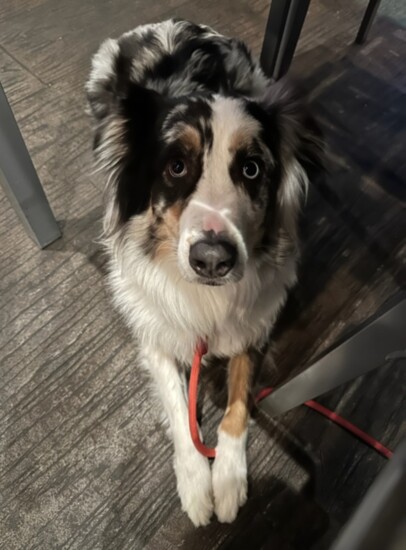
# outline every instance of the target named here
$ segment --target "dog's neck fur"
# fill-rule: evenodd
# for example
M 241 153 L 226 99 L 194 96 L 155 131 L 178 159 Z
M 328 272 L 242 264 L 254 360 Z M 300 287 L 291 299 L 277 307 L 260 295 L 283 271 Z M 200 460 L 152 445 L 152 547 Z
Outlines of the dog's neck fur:
M 267 264 L 258 265 L 253 261 L 248 264 L 243 278 L 237 283 L 219 287 L 213 287 L 189 283 L 180 277 L 175 258 L 152 261 L 144 255 L 136 240 L 115 236 L 107 244 L 111 260 L 109 278 L 116 304 L 137 336 L 142 347 L 158 348 L 181 363 L 189 364 L 198 338 L 207 338 L 210 355 L 231 357 L 252 346 L 262 345 L 267 339 L 278 314 L 286 299 L 287 289 L 296 282 L 296 256 L 292 255 L 280 268 Z M 134 219 L 129 235 L 144 231 L 142 221 Z

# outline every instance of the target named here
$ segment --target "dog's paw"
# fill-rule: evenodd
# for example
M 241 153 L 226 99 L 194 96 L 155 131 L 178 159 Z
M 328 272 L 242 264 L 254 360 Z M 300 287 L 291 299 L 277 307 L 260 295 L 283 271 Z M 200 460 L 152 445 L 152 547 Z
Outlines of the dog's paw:
M 239 509 L 245 502 L 247 498 L 247 471 L 245 445 L 246 441 L 246 434 L 237 438 L 220 432 L 212 474 L 214 497 L 215 512 L 220 522 L 231 523 L 236 517 Z
M 177 489 L 182 504 L 182 508 L 188 515 L 195 526 L 200 526 L 207 525 L 210 521 L 214 509 L 211 472 L 208 460 L 193 449 L 190 453 L 179 456 L 175 456 L 174 466 L 177 480 Z

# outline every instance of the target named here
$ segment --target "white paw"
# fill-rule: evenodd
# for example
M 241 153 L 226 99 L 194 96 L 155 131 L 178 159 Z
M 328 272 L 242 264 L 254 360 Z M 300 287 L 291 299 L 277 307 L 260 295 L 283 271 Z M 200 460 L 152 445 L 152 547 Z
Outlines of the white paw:
M 208 524 L 213 513 L 213 497 L 211 473 L 209 462 L 193 448 L 190 452 L 175 456 L 174 464 L 177 481 L 177 488 L 182 504 L 182 508 L 188 515 L 195 526 L 200 526 Z
M 219 432 L 218 444 L 216 448 L 216 458 L 213 467 L 213 471 L 212 475 L 215 507 L 215 512 L 219 521 L 229 523 L 233 521 L 236 517 L 239 509 L 245 502 L 247 498 L 247 471 L 245 445 L 246 443 L 246 432 L 240 437 L 229 436 L 223 432 Z

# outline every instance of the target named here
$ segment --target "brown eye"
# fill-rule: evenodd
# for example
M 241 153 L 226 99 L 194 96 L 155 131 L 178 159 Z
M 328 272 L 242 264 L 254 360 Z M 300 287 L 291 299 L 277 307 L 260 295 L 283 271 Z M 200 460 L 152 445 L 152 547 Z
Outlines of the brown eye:
M 172 177 L 177 178 L 184 177 L 187 173 L 187 169 L 186 165 L 184 161 L 179 159 L 170 162 L 168 167 L 169 173 Z
M 243 176 L 248 179 L 253 179 L 257 178 L 260 172 L 260 170 L 259 166 L 257 162 L 253 160 L 246 160 L 243 166 L 242 173 L 243 171 Z

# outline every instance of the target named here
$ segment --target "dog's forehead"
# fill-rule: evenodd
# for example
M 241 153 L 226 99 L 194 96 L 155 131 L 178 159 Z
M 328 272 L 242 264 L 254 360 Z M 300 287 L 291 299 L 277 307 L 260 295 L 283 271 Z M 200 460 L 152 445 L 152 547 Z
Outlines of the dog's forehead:
M 243 100 L 215 96 L 208 100 L 193 100 L 181 103 L 172 108 L 165 118 L 163 125 L 163 140 L 168 144 L 178 141 L 182 142 L 187 149 L 207 148 L 211 153 L 225 154 L 227 149 L 227 157 L 242 148 L 248 148 L 254 139 L 258 138 L 263 131 L 260 122 L 249 113 Z M 213 143 L 216 151 L 211 151 Z
M 209 101 L 205 99 L 195 98 L 188 100 L 183 100 L 178 103 L 169 110 L 164 119 L 162 127 L 162 132 L 163 138 L 166 143 L 170 143 L 178 139 L 187 133 L 189 137 L 194 133 L 198 133 L 204 138 L 210 125 L 210 121 L 212 116 L 212 109 Z
M 256 119 L 246 110 L 244 101 L 239 99 L 218 96 L 214 98 L 212 105 L 212 125 L 214 137 L 221 138 L 225 141 L 231 142 L 232 145 L 237 146 L 239 141 L 248 142 L 260 135 L 261 131 L 261 126 L 258 120 Z

